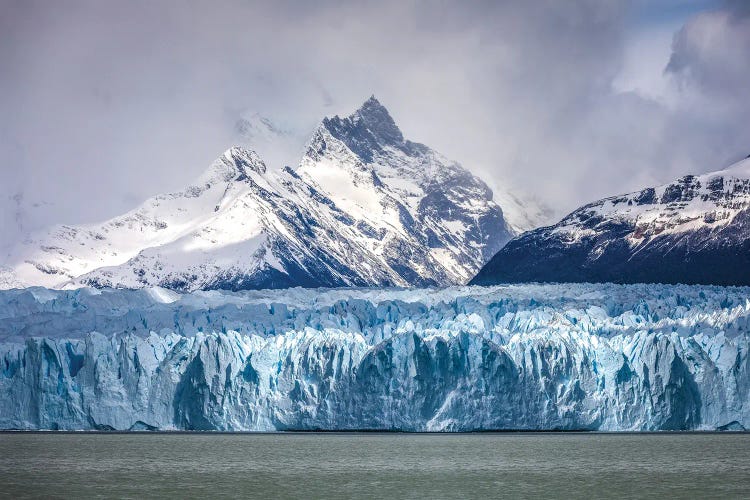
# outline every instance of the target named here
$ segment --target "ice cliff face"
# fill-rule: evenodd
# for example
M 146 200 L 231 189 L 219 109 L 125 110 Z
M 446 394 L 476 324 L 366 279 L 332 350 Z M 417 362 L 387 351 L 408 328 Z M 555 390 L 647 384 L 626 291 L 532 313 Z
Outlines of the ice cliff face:
M 640 430 L 743 428 L 750 426 L 750 366 L 749 362 L 750 290 L 745 288 L 627 285 L 521 285 L 488 288 L 470 287 L 436 290 L 301 290 L 180 294 L 162 289 L 53 291 L 39 288 L 0 292 L 0 428 L 47 429 L 189 429 L 250 430 L 320 429 L 396 429 L 400 430 L 563 429 Z
M 387 110 L 373 97 L 351 116 L 327 118 L 315 131 L 297 168 L 269 169 L 257 153 L 238 147 L 231 148 L 189 187 L 181 191 L 152 198 L 133 211 L 103 223 L 84 226 L 62 226 L 29 237 L 0 256 L 0 287 L 40 285 L 54 288 L 86 286 L 136 288 L 158 286 L 184 291 L 200 289 L 248 289 L 329 286 L 428 286 L 466 283 L 515 232 L 505 219 L 489 188 L 466 170 L 426 146 L 405 140 Z M 284 134 L 257 116 L 240 123 L 240 131 L 251 141 Z
M 472 284 L 490 284 L 537 281 L 552 282 L 683 283 L 691 284 L 750 285 L 750 159 L 746 159 L 726 169 L 698 176 L 687 175 L 669 184 L 624 195 L 607 198 L 581 207 L 556 224 L 527 232 L 511 241 L 487 263 L 473 280 Z

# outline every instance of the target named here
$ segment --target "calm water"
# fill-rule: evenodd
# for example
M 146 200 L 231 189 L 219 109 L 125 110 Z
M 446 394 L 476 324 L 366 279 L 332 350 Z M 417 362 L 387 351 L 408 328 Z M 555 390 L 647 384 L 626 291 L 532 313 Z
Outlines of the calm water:
M 388 434 L 286 434 L 282 435 L 224 434 L 114 434 L 0 433 L 0 497 L 177 497 L 420 498 L 515 497 L 628 497 L 632 498 L 681 497 L 750 497 L 750 434 L 488 434 L 428 435 Z

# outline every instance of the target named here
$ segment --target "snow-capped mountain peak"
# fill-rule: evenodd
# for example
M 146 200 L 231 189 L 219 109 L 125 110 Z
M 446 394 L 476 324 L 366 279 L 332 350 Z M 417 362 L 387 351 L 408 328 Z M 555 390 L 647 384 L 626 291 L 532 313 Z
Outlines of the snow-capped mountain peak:
M 408 156 L 414 157 L 427 152 L 430 148 L 404 139 L 403 135 L 388 111 L 373 95 L 356 111 L 350 116 L 343 118 L 337 116 L 325 118 L 320 126 L 328 131 L 333 137 L 341 141 L 356 155 L 365 163 L 374 163 L 379 155 L 386 154 L 387 149 L 398 151 Z
M 385 108 L 373 96 L 348 118 L 326 118 L 315 131 L 297 168 L 269 169 L 256 151 L 236 146 L 227 150 L 192 185 L 181 191 L 152 198 L 133 211 L 100 224 L 81 226 L 61 226 L 34 236 L 12 250 L 5 262 L 0 262 L 0 283 L 66 287 L 86 285 L 136 288 L 155 285 L 181 290 L 220 288 L 232 289 L 301 286 L 426 286 L 465 283 L 513 234 L 487 185 L 459 165 L 426 146 L 406 140 Z
M 326 118 L 314 133 L 297 173 L 327 192 L 335 203 L 359 212 L 364 219 L 379 213 L 375 227 L 390 226 L 401 234 L 421 242 L 429 248 L 430 260 L 438 260 L 439 264 L 427 262 L 423 266 L 448 269 L 453 283 L 468 280 L 472 262 L 487 260 L 514 234 L 504 218 L 502 210 L 493 200 L 493 193 L 487 185 L 457 163 L 448 159 L 425 145 L 405 140 L 389 112 L 372 96 L 362 107 L 346 118 Z
M 389 145 L 398 146 L 404 142 L 403 135 L 388 111 L 373 95 L 352 115 L 343 119 L 336 116 L 332 118 L 326 118 L 322 124 L 335 136 L 348 139 L 347 145 L 358 154 L 364 152 L 361 148 L 367 146 L 374 150 L 383 145 Z

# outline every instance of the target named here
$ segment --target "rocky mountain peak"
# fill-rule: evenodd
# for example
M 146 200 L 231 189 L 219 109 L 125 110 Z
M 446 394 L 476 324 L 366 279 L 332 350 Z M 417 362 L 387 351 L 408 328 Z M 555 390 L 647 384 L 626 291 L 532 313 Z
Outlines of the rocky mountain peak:
M 487 186 L 468 171 L 424 145 L 404 140 L 388 111 L 373 96 L 348 117 L 326 118 L 314 133 L 297 168 L 267 171 L 263 149 L 235 146 L 225 151 L 201 176 L 183 190 L 154 197 L 132 211 L 96 226 L 54 228 L 10 249 L 7 257 L 0 262 L 9 272 L 0 271 L 0 288 L 19 282 L 59 287 L 89 286 L 138 288 L 152 285 L 179 290 L 214 289 L 255 289 L 284 287 L 395 286 L 433 286 L 465 283 L 514 234 Z
M 382 150 L 385 146 L 402 147 L 404 143 L 404 137 L 388 111 L 375 97 L 371 96 L 360 108 L 351 115 L 345 118 L 337 116 L 330 118 L 325 118 L 322 125 L 336 138 L 345 143 L 350 149 L 367 163 L 372 162 L 374 153 Z
M 400 143 L 404 141 L 403 135 L 386 108 L 372 95 L 351 117 L 352 120 L 361 119 L 371 132 L 385 143 Z

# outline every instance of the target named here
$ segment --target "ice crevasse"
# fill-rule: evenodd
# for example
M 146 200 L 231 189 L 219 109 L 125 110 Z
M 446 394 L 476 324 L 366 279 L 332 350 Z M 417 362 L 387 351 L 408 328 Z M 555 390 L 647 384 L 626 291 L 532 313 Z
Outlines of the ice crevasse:
M 157 288 L 140 290 L 84 289 L 63 291 L 34 288 L 0 292 L 0 429 L 48 429 L 331 430 L 373 429 L 414 431 L 531 430 L 741 430 L 750 426 L 750 376 L 748 333 L 750 326 L 750 288 L 689 286 L 586 284 L 546 285 L 534 284 L 487 287 L 460 287 L 441 289 L 332 289 L 177 293 Z

